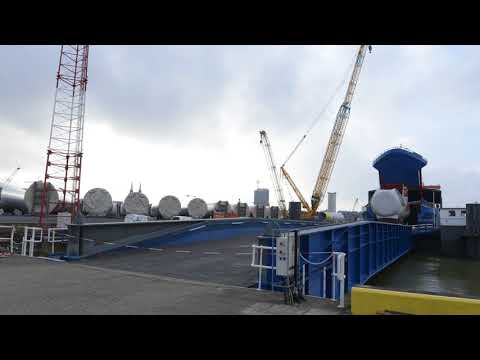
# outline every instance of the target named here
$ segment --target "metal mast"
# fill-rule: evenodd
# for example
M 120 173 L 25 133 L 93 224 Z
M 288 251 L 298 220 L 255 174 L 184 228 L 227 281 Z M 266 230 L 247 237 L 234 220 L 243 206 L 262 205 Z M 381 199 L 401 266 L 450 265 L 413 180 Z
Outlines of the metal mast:
M 278 203 L 279 209 L 284 218 L 287 214 L 287 213 L 284 195 L 279 178 L 276 165 L 274 160 L 270 142 L 269 141 L 266 131 L 260 131 L 260 138 L 261 136 L 260 142 L 263 146 L 264 151 L 266 159 L 269 166 L 270 173 L 274 187 Z
M 334 126 L 327 147 L 322 164 L 314 189 L 311 199 L 311 207 L 312 215 L 315 215 L 316 211 L 324 198 L 327 188 L 343 138 L 350 113 L 350 107 L 363 63 L 367 48 L 367 46 L 371 53 L 371 46 L 361 45 L 358 51 L 356 61 L 346 94 L 343 102 L 337 114 Z
M 89 45 L 62 45 L 57 75 L 56 89 L 49 142 L 47 152 L 47 157 L 41 202 L 40 224 L 45 227 L 49 209 L 49 200 L 47 182 L 51 183 L 59 194 L 59 210 L 71 212 L 72 217 L 78 213 L 80 205 L 80 183 L 83 149 L 83 139 L 85 105 L 85 95 L 87 87 L 87 76 Z

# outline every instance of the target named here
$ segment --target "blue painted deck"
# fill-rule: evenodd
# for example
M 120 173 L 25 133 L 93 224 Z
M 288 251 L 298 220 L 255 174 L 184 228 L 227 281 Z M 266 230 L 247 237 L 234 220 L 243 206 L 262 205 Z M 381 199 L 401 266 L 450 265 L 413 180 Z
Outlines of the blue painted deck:
M 134 244 L 139 247 L 151 248 L 161 246 L 167 244 L 186 244 L 205 241 L 231 239 L 231 238 L 250 235 L 255 237 L 263 233 L 269 224 L 279 231 L 288 231 L 296 229 L 311 227 L 314 225 L 310 222 L 304 221 L 280 220 L 259 219 L 249 220 L 251 219 L 241 220 L 230 219 L 226 220 L 211 222 L 206 222 L 192 226 L 190 229 L 181 231 L 163 236 L 153 238 Z
M 154 222 L 142 224 L 130 223 L 106 224 L 95 224 L 75 225 L 77 231 L 70 234 L 72 243 L 77 240 L 81 245 L 64 258 L 68 260 L 75 260 L 100 254 L 115 250 L 127 249 L 127 246 L 134 246 L 140 248 L 156 248 L 171 244 L 185 244 L 216 240 L 225 240 L 245 236 L 250 236 L 254 239 L 265 232 L 266 228 L 270 226 L 277 231 L 287 231 L 296 229 L 309 228 L 320 225 L 307 221 L 238 218 L 234 219 L 209 220 L 197 221 Z M 162 230 L 162 225 L 169 226 Z M 148 230 L 142 229 L 149 226 Z
M 168 244 L 189 244 L 203 241 L 220 240 L 229 239 L 240 236 L 246 236 L 250 235 L 254 237 L 263 233 L 267 225 L 271 224 L 274 229 L 281 231 L 288 231 L 302 228 L 311 227 L 312 223 L 307 222 L 278 220 L 274 221 L 270 220 L 243 220 L 239 221 L 235 220 L 226 221 L 206 222 L 201 224 L 193 225 L 190 229 L 181 231 L 163 236 L 142 241 L 134 245 L 143 248 L 153 248 Z

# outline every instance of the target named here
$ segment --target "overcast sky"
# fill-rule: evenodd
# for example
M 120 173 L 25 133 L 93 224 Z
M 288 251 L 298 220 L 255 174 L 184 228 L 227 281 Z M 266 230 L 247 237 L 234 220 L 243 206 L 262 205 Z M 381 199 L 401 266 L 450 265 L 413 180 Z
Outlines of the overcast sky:
M 188 195 L 200 196 L 208 202 L 221 200 L 253 202 L 253 192 L 259 180 L 261 187 L 271 188 L 271 202 L 276 202 L 258 133 L 262 128 L 268 132 L 279 166 L 349 73 L 358 46 L 92 46 L 90 50 L 82 177 L 82 194 L 94 187 L 105 187 L 115 200 L 123 201 L 133 180 L 136 189 L 140 182 L 151 203 L 156 204 L 165 195 L 176 195 L 186 207 Z M 378 187 L 378 176 L 371 163 L 383 150 L 401 144 L 423 155 L 429 162 L 423 172 L 425 184 L 441 184 L 445 206 L 462 206 L 467 202 L 479 200 L 480 178 L 478 105 L 480 94 L 480 46 L 374 46 L 372 54 L 367 55 L 353 102 L 350 119 L 329 188 L 337 193 L 338 209 L 351 209 L 356 196 L 362 205 L 367 202 L 367 191 Z M 60 46 L 0 46 L 0 154 L 0 180 L 5 179 L 18 165 L 22 168 L 15 178 L 15 184 L 26 188 L 34 180 L 43 179 Z M 310 198 L 336 114 L 346 88 L 346 83 L 337 94 L 301 148 L 289 162 L 287 168 L 306 198 Z M 288 201 L 292 198 L 284 185 Z

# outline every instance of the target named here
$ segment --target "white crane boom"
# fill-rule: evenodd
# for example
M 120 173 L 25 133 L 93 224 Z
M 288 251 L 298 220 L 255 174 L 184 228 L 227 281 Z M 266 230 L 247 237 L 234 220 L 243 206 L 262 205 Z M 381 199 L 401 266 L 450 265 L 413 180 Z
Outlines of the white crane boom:
M 354 212 L 358 204 L 359 200 L 360 199 L 356 198 L 355 199 L 352 209 L 352 212 Z
M 267 135 L 266 131 L 260 131 L 260 138 L 261 136 L 260 142 L 263 146 L 263 148 L 267 162 L 269 166 L 270 174 L 274 187 L 275 192 L 277 199 L 280 212 L 285 218 L 286 214 L 286 205 L 280 180 L 275 161 L 273 157 L 273 154 L 270 142 Z
M 11 182 L 17 173 L 20 169 L 20 167 L 17 167 L 9 177 L 4 181 L 3 188 L 6 188 Z
M 337 114 L 335 122 L 327 147 L 319 174 L 312 194 L 311 203 L 312 214 L 315 214 L 325 195 L 342 141 L 350 113 L 350 109 L 352 100 L 362 67 L 367 48 L 367 46 L 371 53 L 371 46 L 361 45 L 358 51 L 355 64 L 344 100 Z

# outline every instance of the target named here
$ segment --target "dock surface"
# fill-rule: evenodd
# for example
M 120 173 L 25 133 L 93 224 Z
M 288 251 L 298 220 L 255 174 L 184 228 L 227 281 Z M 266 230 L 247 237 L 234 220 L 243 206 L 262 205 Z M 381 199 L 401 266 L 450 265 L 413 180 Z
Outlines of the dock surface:
M 96 266 L 80 263 L 56 262 L 49 260 L 16 256 L 0 258 L 0 266 L 2 274 L 0 278 L 0 314 L 119 314 L 230 315 L 334 315 L 342 312 L 334 303 L 310 298 L 299 306 L 284 306 L 283 294 L 256 290 L 238 286 L 223 285 L 212 283 Z

